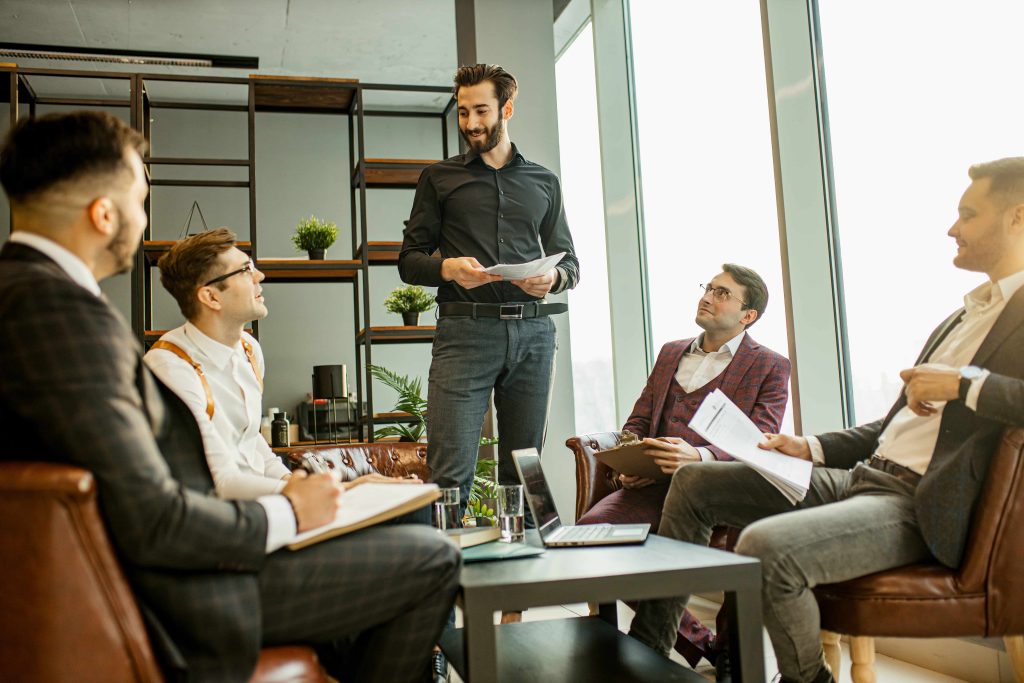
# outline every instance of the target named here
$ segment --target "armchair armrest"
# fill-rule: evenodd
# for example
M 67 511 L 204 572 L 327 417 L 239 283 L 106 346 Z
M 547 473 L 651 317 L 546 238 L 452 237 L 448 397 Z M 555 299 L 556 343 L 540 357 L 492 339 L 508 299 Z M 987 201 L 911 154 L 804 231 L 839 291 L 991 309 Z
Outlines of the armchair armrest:
M 576 519 L 580 518 L 600 500 L 621 487 L 613 470 L 596 459 L 593 454 L 597 451 L 612 447 L 619 443 L 619 432 L 602 432 L 575 436 L 567 439 L 565 445 L 574 453 L 576 468 Z
M 4 577 L 11 590 L 0 591 L 0 680 L 76 680 L 82 671 L 101 672 L 105 681 L 163 680 L 151 653 L 148 637 L 137 606 L 114 553 L 97 506 L 94 477 L 86 470 L 68 465 L 43 462 L 1 462 L 0 467 L 0 554 L 5 558 Z

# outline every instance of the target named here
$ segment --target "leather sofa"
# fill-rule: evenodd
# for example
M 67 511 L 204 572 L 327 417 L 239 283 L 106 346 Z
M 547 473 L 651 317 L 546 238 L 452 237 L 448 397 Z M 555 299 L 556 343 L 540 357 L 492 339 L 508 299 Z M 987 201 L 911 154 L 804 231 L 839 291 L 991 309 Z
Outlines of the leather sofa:
M 0 590 L 0 681 L 45 681 L 49 683 L 116 683 L 162 681 L 139 610 L 107 534 L 97 506 L 95 481 L 90 473 L 74 466 L 43 462 L 1 462 L 0 467 L 0 556 L 4 560 L 3 586 Z M 280 454 L 294 464 L 306 450 L 318 450 L 346 480 L 373 471 L 396 476 L 415 474 L 426 479 L 425 444 L 378 443 L 288 449 Z M 251 683 L 328 683 L 310 647 L 269 647 L 262 652 Z

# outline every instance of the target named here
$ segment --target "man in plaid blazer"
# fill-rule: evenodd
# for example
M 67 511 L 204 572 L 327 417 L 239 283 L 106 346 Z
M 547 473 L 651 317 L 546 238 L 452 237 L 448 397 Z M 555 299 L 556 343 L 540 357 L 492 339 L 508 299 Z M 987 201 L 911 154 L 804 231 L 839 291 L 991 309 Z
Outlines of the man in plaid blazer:
M 731 456 L 707 442 L 687 426 L 705 396 L 719 388 L 764 432 L 777 433 L 786 409 L 790 364 L 786 358 L 753 340 L 745 330 L 765 312 L 769 292 L 757 272 L 734 264 L 723 264 L 723 271 L 702 288 L 695 321 L 704 331 L 699 338 L 668 342 L 662 349 L 646 385 L 623 429 L 645 440 L 647 452 L 669 476 L 685 462 L 701 460 L 733 460 Z M 649 523 L 657 531 L 669 483 L 618 475 L 624 487 L 608 495 L 578 520 L 577 524 L 610 523 Z M 725 644 L 724 621 L 719 618 L 719 639 L 687 611 L 681 622 L 675 647 L 694 667 L 703 656 L 716 665 L 723 677 L 728 667 L 727 658 L 719 653 Z
M 13 212 L 12 238 L 0 251 L 0 425 L 5 437 L 2 458 L 45 458 L 88 468 L 96 478 L 101 509 L 169 680 L 248 681 L 261 645 L 305 643 L 327 647 L 355 639 L 341 679 L 365 681 L 416 681 L 426 677 L 429 656 L 452 605 L 459 566 L 458 551 L 429 528 L 414 525 L 372 528 L 293 552 L 281 549 L 296 533 L 332 520 L 338 506 L 339 484 L 329 475 L 293 475 L 283 493 L 245 502 L 216 499 L 196 421 L 187 407 L 145 368 L 139 346 L 118 314 L 102 298 L 97 281 L 130 268 L 147 221 L 143 205 L 148 190 L 141 158 L 145 145 L 140 135 L 107 114 L 81 112 L 20 122 L 11 132 L 0 155 L 0 177 Z

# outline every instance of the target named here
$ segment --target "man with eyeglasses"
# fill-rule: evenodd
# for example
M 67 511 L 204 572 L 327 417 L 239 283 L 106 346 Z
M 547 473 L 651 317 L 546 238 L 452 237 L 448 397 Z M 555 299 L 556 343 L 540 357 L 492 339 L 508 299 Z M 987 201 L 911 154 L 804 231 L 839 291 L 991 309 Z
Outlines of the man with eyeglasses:
M 148 367 L 190 407 L 199 426 L 218 495 L 231 499 L 250 499 L 281 492 L 291 474 L 260 434 L 262 407 L 264 360 L 259 343 L 243 329 L 250 321 L 264 319 L 268 313 L 260 284 L 264 277 L 255 267 L 250 257 L 235 246 L 235 234 L 222 228 L 192 236 L 176 243 L 158 262 L 163 286 L 174 297 L 187 323 L 164 334 L 144 357 Z
M 757 472 L 741 463 L 699 463 L 679 469 L 673 478 L 663 511 L 662 535 L 699 544 L 708 542 L 712 525 L 721 524 L 745 527 L 734 550 L 761 560 L 764 622 L 774 648 L 783 683 L 832 683 L 834 679 L 823 659 L 818 608 L 812 590 L 816 585 L 841 582 L 908 564 L 935 561 L 954 569 L 963 561 L 973 511 L 1005 427 L 1024 425 L 1024 222 L 1024 156 L 974 165 L 968 171 L 971 182 L 959 201 L 956 220 L 946 233 L 957 242 L 953 264 L 960 269 L 984 274 L 987 280 L 966 294 L 963 305 L 933 331 L 914 365 L 900 372 L 906 386 L 885 417 L 858 427 L 804 438 L 771 432 L 761 447 L 815 463 L 806 497 L 794 506 Z M 685 598 L 641 602 L 630 635 L 667 655 Z M 886 330 L 887 334 L 911 332 Z
M 754 341 L 746 330 L 764 314 L 768 299 L 767 287 L 756 271 L 734 264 L 723 264 L 723 271 L 701 287 L 695 321 L 704 331 L 699 337 L 669 342 L 662 349 L 646 385 L 623 429 L 644 440 L 645 454 L 654 459 L 667 476 L 688 462 L 734 459 L 693 432 L 687 425 L 706 395 L 719 388 L 765 432 L 778 432 L 787 406 L 790 363 L 785 357 Z M 669 483 L 618 474 L 622 487 L 604 498 L 578 520 L 577 524 L 616 523 L 649 523 L 657 532 Z M 719 619 L 719 638 L 688 612 L 684 613 L 674 647 L 693 667 L 704 657 L 714 664 L 721 679 L 729 669 L 728 656 L 722 652 L 727 640 L 723 619 Z
M 251 679 L 261 646 L 310 644 L 330 653 L 354 641 L 343 663 L 321 660 L 336 679 L 386 683 L 416 683 L 427 675 L 427 663 L 454 600 L 460 563 L 458 549 L 424 525 L 378 526 L 293 551 L 283 549 L 297 534 L 332 522 L 341 503 L 342 486 L 331 474 L 293 475 L 281 493 L 228 501 L 212 495 L 214 484 L 194 412 L 148 370 L 135 337 L 103 296 L 98 282 L 131 269 L 146 226 L 145 201 L 149 190 L 142 158 L 148 148 L 142 135 L 107 112 L 72 112 L 19 119 L 0 147 L 0 181 L 12 207 L 12 236 L 0 249 L 0 425 L 5 440 L 0 459 L 64 463 L 87 469 L 92 476 L 103 521 L 147 626 L 149 638 L 167 681 L 242 683 Z M 192 293 L 211 307 L 230 303 L 262 316 L 258 275 L 230 246 L 208 262 L 208 273 L 191 281 Z M 41 644 L 25 653 L 28 662 L 49 655 Z M 19 607 L 4 595 L 0 605 Z

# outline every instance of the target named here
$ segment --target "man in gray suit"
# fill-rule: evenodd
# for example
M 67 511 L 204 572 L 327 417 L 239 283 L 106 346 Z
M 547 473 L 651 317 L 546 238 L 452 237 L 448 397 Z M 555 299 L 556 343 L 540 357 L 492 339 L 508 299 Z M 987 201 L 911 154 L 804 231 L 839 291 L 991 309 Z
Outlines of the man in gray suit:
M 745 527 L 735 552 L 760 558 L 763 568 L 764 621 L 772 640 L 783 681 L 833 681 L 823 661 L 818 610 L 811 590 L 815 585 L 842 581 L 919 561 L 936 560 L 953 569 L 961 562 L 972 512 L 1003 429 L 1024 421 L 1024 158 L 1009 158 L 970 167 L 971 183 L 959 202 L 959 217 L 948 232 L 958 245 L 954 266 L 986 275 L 989 280 L 966 295 L 964 305 L 933 332 L 914 366 L 901 372 L 906 388 L 884 419 L 856 428 L 810 437 L 769 435 L 763 447 L 815 462 L 808 494 L 795 508 L 759 474 L 742 463 L 695 463 L 684 466 L 674 475 L 663 511 L 660 534 L 697 543 L 707 543 L 714 525 Z M 686 598 L 641 603 L 630 634 L 663 653 L 669 652 Z
M 293 475 L 283 492 L 248 502 L 216 499 L 198 428 L 190 410 L 146 369 L 139 346 L 120 317 L 102 298 L 97 281 L 130 268 L 147 220 L 143 208 L 148 189 L 141 158 L 145 145 L 140 135 L 109 114 L 80 112 L 18 122 L 0 152 L 0 180 L 10 200 L 13 218 L 11 239 L 0 251 L 0 423 L 4 438 L 2 458 L 35 458 L 67 462 L 89 469 L 96 478 L 101 509 L 169 680 L 247 681 L 262 645 L 305 643 L 327 647 L 343 640 L 353 644 L 340 679 L 364 681 L 414 681 L 426 678 L 430 654 L 452 605 L 459 566 L 458 550 L 428 527 L 410 525 L 372 528 L 293 552 L 282 549 L 298 531 L 315 528 L 332 519 L 339 505 L 339 484 L 331 475 Z

